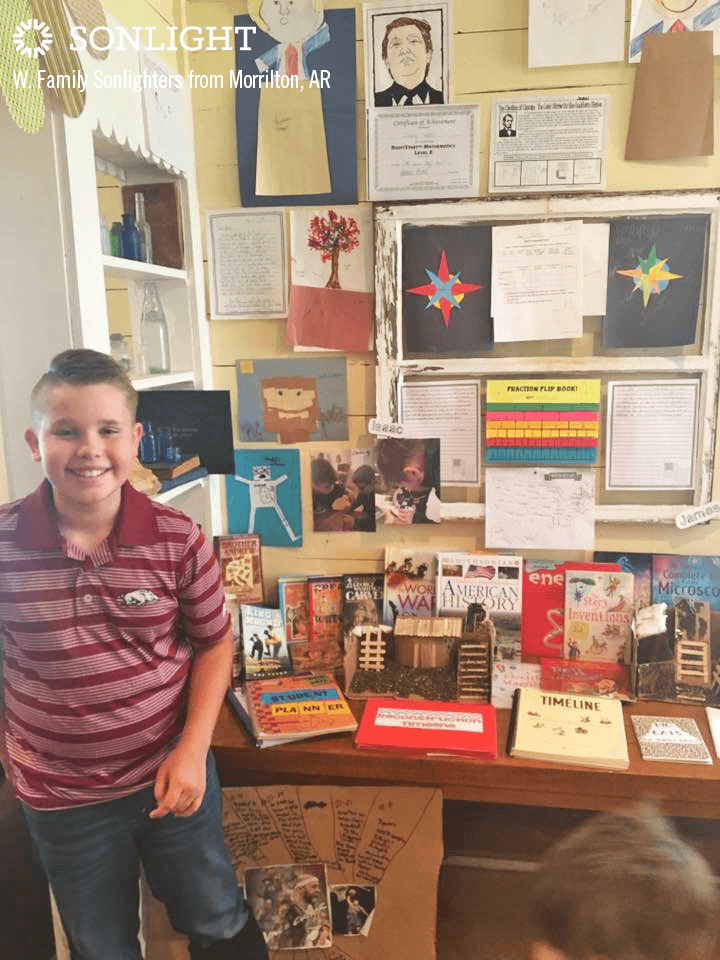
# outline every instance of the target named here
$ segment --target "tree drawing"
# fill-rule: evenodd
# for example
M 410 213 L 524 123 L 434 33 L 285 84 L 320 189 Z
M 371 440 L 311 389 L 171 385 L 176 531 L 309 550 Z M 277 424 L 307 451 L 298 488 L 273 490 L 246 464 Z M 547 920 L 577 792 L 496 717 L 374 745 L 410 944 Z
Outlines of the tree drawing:
M 359 246 L 359 239 L 360 231 L 357 221 L 352 217 L 338 216 L 334 210 L 328 210 L 328 218 L 316 216 L 312 218 L 308 232 L 308 248 L 320 251 L 322 262 L 331 261 L 331 267 L 330 276 L 325 286 L 331 288 L 340 289 L 339 274 L 339 261 L 341 252 L 349 252 Z

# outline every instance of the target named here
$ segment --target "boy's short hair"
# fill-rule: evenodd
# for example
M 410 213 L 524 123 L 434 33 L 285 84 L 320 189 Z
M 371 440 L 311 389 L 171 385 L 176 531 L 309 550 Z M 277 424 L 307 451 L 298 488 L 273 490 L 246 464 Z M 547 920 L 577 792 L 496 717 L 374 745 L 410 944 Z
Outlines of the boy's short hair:
M 335 484 L 338 480 L 336 472 L 331 463 L 322 457 L 318 457 L 311 461 L 311 480 L 312 484 Z
M 651 808 L 643 806 L 625 812 L 597 815 L 552 847 L 540 867 L 530 903 L 535 939 L 548 944 L 571 960 L 587 960 L 598 957 L 608 960 L 698 960 L 710 957 L 717 939 L 718 906 L 716 879 L 704 858 L 677 835 L 672 825 Z
M 352 473 L 352 480 L 355 484 L 370 485 L 374 485 L 375 475 L 373 468 L 368 465 L 361 465 Z
M 119 365 L 109 355 L 90 349 L 69 349 L 58 354 L 52 359 L 48 369 L 35 384 L 31 394 L 31 416 L 35 422 L 42 410 L 44 392 L 52 387 L 64 385 L 84 385 L 107 384 L 114 386 L 124 395 L 133 420 L 137 413 L 138 395 L 129 378 Z

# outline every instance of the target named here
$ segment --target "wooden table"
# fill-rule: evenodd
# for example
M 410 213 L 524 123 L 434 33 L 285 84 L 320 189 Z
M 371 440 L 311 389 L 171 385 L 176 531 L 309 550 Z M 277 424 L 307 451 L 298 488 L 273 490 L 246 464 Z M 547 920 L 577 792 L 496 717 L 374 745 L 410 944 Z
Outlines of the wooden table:
M 651 796 L 667 815 L 708 820 L 720 819 L 720 762 L 716 757 L 703 707 L 645 702 L 623 707 L 631 766 L 625 771 L 611 771 L 507 757 L 505 750 L 509 717 L 508 710 L 498 710 L 499 756 L 495 762 L 423 757 L 396 751 L 369 751 L 355 749 L 351 734 L 317 738 L 285 746 L 259 749 L 252 744 L 227 704 L 223 706 L 213 738 L 213 749 L 223 786 L 249 786 L 274 784 L 413 785 L 441 787 L 445 800 L 584 810 L 611 810 Z M 630 718 L 632 714 L 694 717 L 714 759 L 713 765 L 642 761 Z M 361 701 L 352 705 L 359 718 L 363 705 Z

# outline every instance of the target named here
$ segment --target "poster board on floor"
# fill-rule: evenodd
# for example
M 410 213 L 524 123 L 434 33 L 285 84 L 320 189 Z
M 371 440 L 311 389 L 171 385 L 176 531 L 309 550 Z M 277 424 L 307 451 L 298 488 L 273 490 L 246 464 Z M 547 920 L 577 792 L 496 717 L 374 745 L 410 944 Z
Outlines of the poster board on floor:
M 381 955 L 398 960 L 436 960 L 437 890 L 442 857 L 442 797 L 439 789 L 397 787 L 273 786 L 252 788 L 224 788 L 225 836 L 240 884 L 247 869 L 280 864 L 325 864 L 329 888 L 374 887 L 375 897 L 372 921 L 366 936 L 342 934 L 334 931 L 330 947 L 295 950 L 270 950 L 270 960 L 377 960 Z

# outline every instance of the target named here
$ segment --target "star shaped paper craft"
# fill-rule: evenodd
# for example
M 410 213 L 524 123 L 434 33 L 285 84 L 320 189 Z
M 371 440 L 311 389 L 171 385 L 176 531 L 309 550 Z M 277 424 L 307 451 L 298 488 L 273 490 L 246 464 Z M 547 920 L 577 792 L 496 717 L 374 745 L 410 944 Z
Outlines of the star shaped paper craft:
M 426 268 L 425 271 L 431 283 L 417 287 L 407 289 L 406 292 L 421 296 L 426 296 L 428 300 L 425 310 L 433 306 L 440 310 L 446 328 L 449 327 L 450 316 L 453 308 L 459 307 L 465 295 L 484 288 L 482 284 L 463 283 L 459 281 L 460 273 L 450 275 L 448 268 L 444 249 L 441 253 L 440 265 L 437 274 Z
M 617 274 L 633 278 L 634 282 L 633 292 L 641 289 L 643 297 L 643 305 L 647 307 L 651 293 L 660 294 L 665 290 L 671 280 L 682 278 L 683 275 L 674 274 L 665 269 L 668 259 L 658 259 L 654 245 L 646 259 L 638 258 L 638 266 L 630 270 L 616 270 Z

